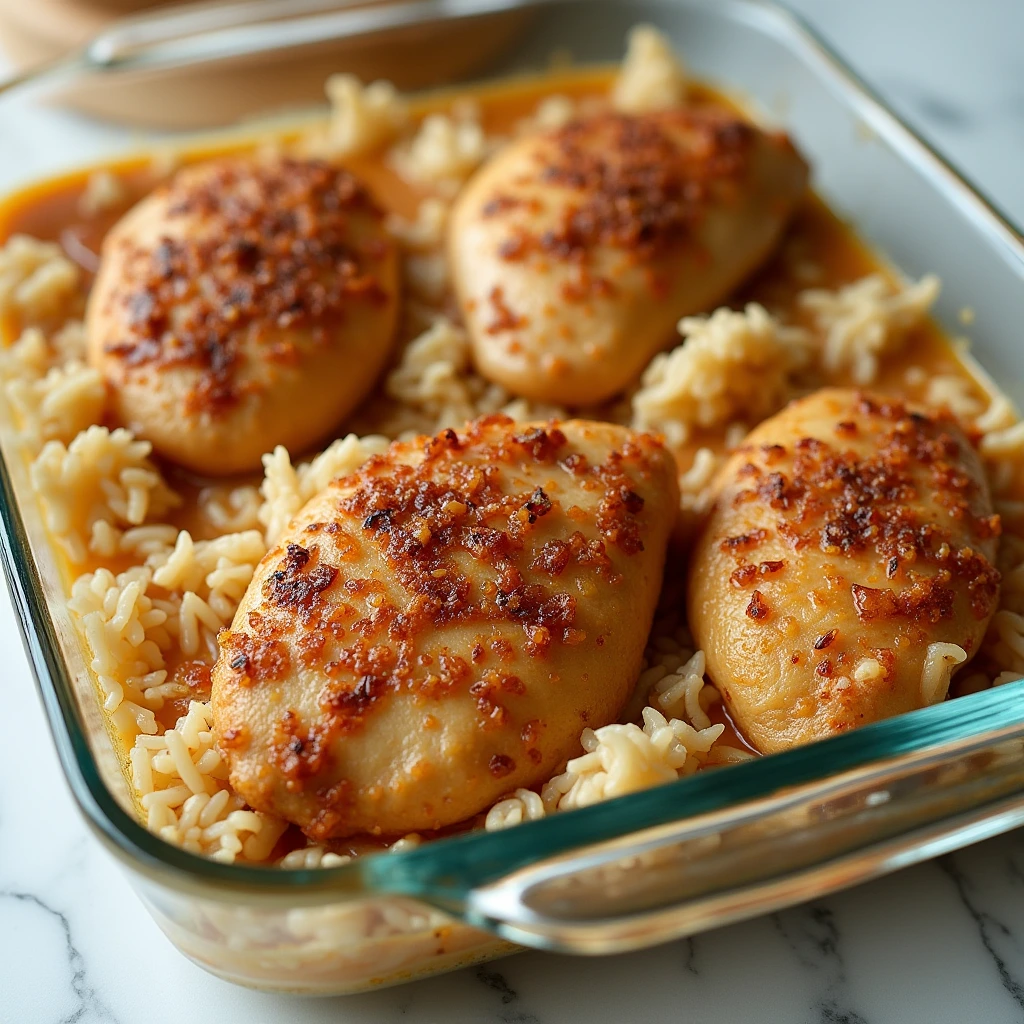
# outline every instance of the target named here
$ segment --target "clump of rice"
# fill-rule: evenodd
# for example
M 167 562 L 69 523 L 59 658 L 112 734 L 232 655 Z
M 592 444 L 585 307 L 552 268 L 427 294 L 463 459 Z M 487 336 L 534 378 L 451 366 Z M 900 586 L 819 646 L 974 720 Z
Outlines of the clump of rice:
M 1002 605 L 1011 610 L 1024 613 L 1024 535 L 1017 533 L 1004 534 L 1000 547 L 997 564 L 1002 576 Z
M 1019 675 L 1024 674 L 1024 535 L 1005 532 L 1001 540 L 997 566 L 1002 576 L 1000 605 L 991 622 L 982 651 L 994 663 Z
M 178 533 L 173 550 L 157 552 L 147 559 L 147 566 L 153 568 L 153 582 L 168 591 L 193 591 L 211 599 L 220 588 L 235 589 L 228 579 L 240 579 L 247 574 L 249 578 L 267 550 L 262 534 L 257 530 L 225 535 L 206 541 L 194 541 L 188 531 L 183 530 Z M 227 568 L 234 571 L 230 578 L 222 575 Z M 248 584 L 247 577 L 242 586 L 243 591 Z M 225 614 L 233 614 L 233 607 Z M 237 607 L 238 598 L 232 604 Z
M 166 840 L 192 852 L 228 863 L 241 859 L 258 862 L 266 859 L 287 826 L 285 821 L 246 808 L 243 800 L 229 788 L 227 767 L 216 746 L 212 712 L 208 703 L 192 701 L 186 714 L 161 735 L 139 735 L 130 753 L 132 780 L 149 829 Z
M 880 359 L 900 351 L 907 333 L 921 322 L 938 296 L 940 283 L 936 275 L 927 275 L 915 284 L 897 284 L 877 272 L 836 290 L 811 289 L 800 292 L 798 304 L 810 314 L 815 325 L 824 338 L 820 356 L 821 367 L 829 374 L 849 373 L 855 385 L 869 385 L 876 379 Z
M 995 394 L 990 396 L 988 408 L 967 423 L 982 434 L 978 447 L 984 462 L 991 489 L 996 499 L 996 511 L 1003 517 L 1004 526 L 1024 532 L 1024 502 L 1008 496 L 1017 489 L 1024 460 L 1024 424 L 1010 400 L 1005 395 Z
M 519 788 L 509 797 L 503 799 L 494 804 L 487 813 L 484 826 L 487 831 L 498 831 L 528 821 L 540 820 L 546 816 L 547 812 L 541 795 L 529 789 Z
M 387 220 L 387 228 L 390 234 L 398 240 L 404 251 L 403 266 L 405 282 L 412 296 L 436 310 L 442 306 L 449 287 L 448 261 L 443 250 L 444 235 L 449 212 L 449 204 L 437 197 L 430 197 L 420 203 L 414 222 L 394 215 Z
M 69 443 L 83 430 L 102 419 L 106 400 L 106 386 L 101 372 L 76 361 L 54 366 L 42 377 L 14 379 L 4 384 L 7 397 L 20 422 L 23 441 L 32 450 L 37 450 L 43 441 L 54 440 Z
M 157 731 L 153 712 L 161 710 L 165 701 L 190 695 L 187 686 L 171 678 L 171 667 L 182 658 L 215 658 L 217 633 L 230 623 L 266 546 L 259 531 L 221 536 L 215 540 L 194 542 L 189 534 L 165 523 L 128 530 L 122 537 L 122 546 L 110 555 L 126 554 L 147 560 L 117 575 L 105 568 L 79 576 L 74 582 L 68 608 L 79 621 L 92 656 L 91 665 L 104 696 L 104 706 L 125 738 Z
M 379 944 L 387 939 L 413 934 L 430 935 L 430 952 L 435 953 L 438 937 L 443 936 L 448 942 L 453 930 L 452 920 L 439 911 L 432 910 L 410 899 L 391 898 L 387 900 L 367 900 L 323 907 L 295 908 L 287 913 L 286 930 L 296 939 L 306 942 L 318 953 L 324 950 L 339 951 L 359 947 L 359 958 L 367 960 L 362 970 L 379 976 L 404 967 L 413 968 L 424 961 L 426 950 L 418 944 L 410 950 L 399 945 L 382 949 Z M 320 863 L 325 867 L 336 866 L 335 855 L 327 853 Z M 281 940 L 275 934 L 270 940 L 270 945 Z
M 953 673 L 958 666 L 967 660 L 967 652 L 957 644 L 937 642 L 928 645 L 921 675 L 921 699 L 925 706 L 939 703 L 946 698 Z
M 44 332 L 39 327 L 27 327 L 11 345 L 0 350 L 0 373 L 6 383 L 24 380 L 36 380 L 45 375 L 52 364 L 53 352 Z
M 324 147 L 332 157 L 349 157 L 370 152 L 392 141 L 402 130 L 408 119 L 408 108 L 404 99 L 390 82 L 380 81 L 365 85 L 356 77 L 350 74 L 336 74 L 327 79 L 325 88 L 331 105 L 331 110 Z
M 445 316 L 435 313 L 426 329 L 405 345 L 398 364 L 385 380 L 384 391 L 389 401 L 375 403 L 359 426 L 367 431 L 401 439 L 423 434 L 431 434 L 450 426 L 458 426 L 480 415 L 502 412 L 519 421 L 561 418 L 567 414 L 563 408 L 513 398 L 505 389 L 482 378 L 472 367 L 470 339 L 466 330 Z
M 729 763 L 750 758 L 749 752 L 720 742 L 725 726 L 711 722 L 707 709 L 720 698 L 716 690 L 704 679 L 705 661 L 703 651 L 694 651 L 689 633 L 672 616 L 655 623 L 632 699 L 625 710 L 622 723 L 582 731 L 581 742 L 584 754 L 569 761 L 564 772 L 549 780 L 538 793 L 523 788 L 495 804 L 486 815 L 485 827 L 492 831 L 539 819 L 557 811 L 581 807 L 680 778 L 708 765 Z
M 1024 673 L 1024 614 L 1001 607 L 994 615 L 989 634 L 990 638 L 986 648 L 988 652 L 994 655 L 1000 664 L 1008 666 L 1010 670 L 1016 673 Z
M 953 374 L 940 374 L 930 378 L 920 366 L 912 366 L 906 371 L 905 379 L 910 386 L 924 388 L 924 402 L 932 408 L 948 410 L 966 426 L 980 434 L 979 451 L 985 461 L 990 487 L 997 500 L 997 509 L 1007 521 L 1018 521 L 1024 516 L 1024 505 L 1018 502 L 1007 502 L 998 499 L 1016 486 L 1024 459 L 1024 426 L 1012 402 L 985 382 L 980 386 Z
M 1024 455 L 1024 420 L 1003 428 L 989 431 L 983 437 L 979 446 L 982 456 L 989 460 L 1010 462 L 1018 466 Z
M 450 115 L 440 113 L 428 115 L 412 138 L 398 145 L 391 153 L 391 161 L 400 176 L 413 185 L 434 189 L 442 195 L 452 196 L 489 153 L 491 145 L 480 122 L 478 112 L 472 106 L 464 106 Z
M 189 686 L 173 677 L 171 666 L 182 658 L 199 657 L 208 662 L 216 656 L 216 635 L 231 619 L 266 546 L 258 530 L 194 543 L 188 533 L 167 526 L 141 528 L 163 532 L 162 543 L 148 558 L 148 565 L 134 567 L 116 576 L 105 568 L 81 576 L 73 583 L 69 609 L 77 618 L 92 656 L 90 665 L 104 697 L 104 708 L 121 736 L 129 743 L 132 782 L 149 827 L 168 841 L 230 863 L 238 857 L 253 861 L 266 860 L 287 823 L 245 807 L 243 800 L 228 787 L 226 766 L 216 748 L 209 702 L 191 700 L 187 714 L 162 735 L 155 715 L 167 701 L 190 697 Z M 167 533 L 177 534 L 173 548 L 166 548 Z
M 627 52 L 612 92 L 612 101 L 615 108 L 625 113 L 636 114 L 673 108 L 683 104 L 687 93 L 687 74 L 666 36 L 650 25 L 639 25 L 629 33 Z
M 473 417 L 477 410 L 497 411 L 508 399 L 507 393 L 498 386 L 490 384 L 471 372 L 471 348 L 468 333 L 446 317 L 438 317 L 430 327 L 405 347 L 399 364 L 388 376 L 384 385 L 387 395 L 418 415 L 418 422 L 429 432 L 446 425 L 459 424 Z M 406 427 L 398 432 L 405 433 L 410 428 Z
M 24 234 L 17 234 L 10 237 L 0 250 L 0 316 L 13 315 L 26 325 L 63 320 L 70 314 L 78 298 L 79 268 L 64 255 L 60 247 L 56 243 L 44 242 Z
M 792 375 L 808 362 L 810 339 L 801 328 L 783 326 L 758 303 L 749 303 L 741 313 L 722 306 L 709 316 L 687 317 L 680 321 L 679 331 L 685 338 L 683 345 L 654 357 L 641 379 L 641 385 L 632 400 L 634 426 L 661 431 L 670 444 L 684 444 L 694 428 L 716 429 L 739 419 L 756 422 L 780 408 L 790 395 Z
M 528 117 L 521 120 L 516 126 L 516 134 L 521 135 L 544 131 L 553 131 L 565 126 L 572 121 L 581 113 L 580 106 L 573 98 L 562 95 L 552 95 L 541 100 L 532 114 Z
M 129 193 L 121 179 L 108 169 L 99 169 L 91 174 L 87 180 L 85 189 L 78 202 L 78 211 L 82 216 L 91 217 L 125 206 L 129 198 Z
M 188 657 L 199 655 L 217 656 L 216 638 L 219 631 L 229 625 L 258 564 L 267 550 L 263 536 L 257 529 L 196 542 L 187 531 L 182 530 L 177 535 L 173 549 L 157 550 L 147 557 L 147 566 L 152 569 L 152 583 L 172 595 L 180 595 L 174 632 L 181 653 Z
M 1001 431 L 1015 426 L 1020 419 L 1016 409 L 1008 397 L 1000 393 L 989 394 L 989 405 L 974 421 L 975 428 L 984 433 Z
M 81 362 L 84 355 L 84 328 L 78 321 L 70 321 L 50 339 L 37 325 L 25 328 L 13 344 L 0 352 L 0 376 L 6 396 L 15 415 L 23 448 L 31 455 L 35 455 L 44 441 L 54 439 L 68 443 L 82 430 L 103 418 L 106 401 L 106 389 L 101 373 Z
M 410 221 L 397 215 L 390 215 L 386 222 L 387 231 L 405 248 L 416 253 L 440 249 L 444 241 L 444 235 L 450 208 L 448 203 L 437 197 L 428 197 L 418 205 L 416 220 Z
M 167 553 L 173 548 L 178 534 L 178 527 L 164 523 L 153 523 L 120 529 L 101 519 L 93 525 L 89 546 L 89 552 L 99 558 L 114 559 L 126 557 L 134 561 L 143 561 L 154 555 Z
M 970 382 L 954 374 L 940 374 L 927 379 L 924 391 L 924 403 L 932 409 L 946 409 L 963 423 L 972 423 L 985 413 L 986 408 L 984 402 L 978 397 L 977 392 Z
M 203 521 L 214 534 L 235 533 L 260 528 L 259 512 L 262 502 L 259 487 L 252 485 L 225 485 L 213 484 L 201 488 L 197 496 L 197 505 Z
M 129 740 L 137 734 L 154 735 L 159 731 L 154 712 L 161 709 L 166 699 L 186 696 L 187 690 L 168 685 L 167 656 L 175 645 L 169 626 L 174 609 L 168 602 L 156 599 L 149 592 L 153 574 L 146 567 L 136 566 L 118 575 L 105 568 L 81 576 L 73 582 L 68 608 L 77 618 L 91 654 L 90 665 L 103 695 L 103 706 L 121 736 Z
M 260 490 L 263 500 L 258 512 L 258 518 L 263 527 L 267 545 L 273 545 L 282 533 L 293 516 L 314 496 L 333 480 L 354 472 L 372 455 L 382 453 L 389 445 L 388 439 L 381 436 L 359 437 L 353 433 L 337 440 L 311 461 L 293 467 L 288 450 L 278 445 L 273 452 L 263 456 L 264 478 Z
M 73 360 L 84 362 L 86 358 L 87 339 L 85 326 L 82 320 L 72 319 L 67 321 L 48 339 L 55 358 L 59 362 L 67 362 Z
M 577 808 L 674 780 L 693 773 L 705 763 L 712 747 L 725 729 L 720 723 L 699 731 L 682 719 L 668 719 L 653 707 L 643 709 L 643 727 L 632 723 L 606 726 L 596 730 L 586 730 L 580 739 L 586 754 L 568 762 L 565 772 L 545 785 L 542 796 L 546 806 L 559 810 Z
M 306 847 L 293 850 L 286 854 L 279 862 L 280 867 L 287 869 L 311 869 L 319 867 L 329 868 L 342 866 L 352 860 L 351 856 L 335 854 L 322 845 L 311 845 Z
M 97 535 L 109 540 L 110 530 L 123 530 L 156 519 L 180 503 L 180 499 L 167 485 L 150 459 L 151 447 L 149 442 L 137 439 L 127 430 L 92 425 L 83 430 L 67 445 L 58 440 L 48 441 L 30 466 L 31 480 L 40 498 L 47 527 L 58 540 L 73 563 L 83 563 Z
M 715 475 L 724 462 L 724 458 L 715 454 L 711 448 L 701 447 L 695 452 L 690 468 L 681 474 L 678 479 L 680 494 L 680 505 L 682 512 L 694 515 L 700 515 L 708 510 L 713 499 L 711 485 Z

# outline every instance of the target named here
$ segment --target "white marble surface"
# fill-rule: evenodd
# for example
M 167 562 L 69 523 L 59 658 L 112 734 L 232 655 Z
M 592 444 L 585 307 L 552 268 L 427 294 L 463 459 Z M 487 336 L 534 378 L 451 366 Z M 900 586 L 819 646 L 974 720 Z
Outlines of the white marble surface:
M 0 597 L 0 650 L 5 658 L 0 723 L 0 1023 L 21 1024 L 293 1022 L 482 1021 L 557 1024 L 684 1020 L 868 1024 L 986 1020 L 990 1024 L 1024 1020 L 1024 832 L 1010 835 L 826 900 L 642 953 L 596 961 L 527 953 L 492 965 L 385 992 L 339 1000 L 294 1000 L 249 992 L 218 981 L 183 959 L 155 927 L 113 861 L 87 833 L 66 790 L 24 658 L 7 597 Z M 893 105 L 988 192 L 1020 224 L 1024 219 L 1024 57 L 1024 2 L 1011 0 L 794 0 L 796 5 Z

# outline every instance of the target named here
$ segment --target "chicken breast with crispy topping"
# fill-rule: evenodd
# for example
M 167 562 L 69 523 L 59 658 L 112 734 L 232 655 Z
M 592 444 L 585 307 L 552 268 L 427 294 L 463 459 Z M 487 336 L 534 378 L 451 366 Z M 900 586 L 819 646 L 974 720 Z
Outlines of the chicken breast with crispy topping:
M 259 468 L 260 456 L 280 443 L 297 452 L 327 435 L 372 388 L 390 353 L 398 314 L 399 276 L 397 253 L 384 231 L 382 215 L 366 188 L 348 172 L 314 161 L 243 155 L 189 166 L 130 210 L 105 238 L 99 271 L 87 309 L 89 359 L 109 381 L 116 416 L 165 456 L 201 473 L 219 474 Z
M 717 478 L 715 504 L 691 559 L 688 612 L 695 641 L 706 651 L 708 670 L 744 736 L 762 752 L 773 752 L 944 700 L 953 668 L 976 654 L 999 597 L 999 573 L 993 568 L 1000 530 L 977 453 L 950 417 L 925 415 L 898 402 L 840 389 L 827 389 L 794 403 L 756 428 L 730 459 Z
M 678 498 L 672 458 L 655 438 L 609 424 L 579 421 L 528 427 L 495 416 L 438 436 L 395 444 L 354 475 L 337 481 L 306 505 L 261 564 L 222 643 L 212 682 L 215 721 L 234 787 L 253 807 L 284 817 L 318 839 L 361 833 L 395 834 L 440 828 L 470 818 L 516 787 L 539 785 L 579 751 L 580 732 L 615 720 L 634 686 L 658 596 L 666 548 Z
M 449 248 L 453 277 L 481 373 L 521 396 L 573 406 L 600 402 L 627 388 L 659 350 L 679 340 L 674 330 L 679 317 L 713 308 L 762 262 L 775 245 L 806 184 L 807 167 L 785 135 L 767 133 L 722 110 L 678 109 L 642 115 L 602 114 L 510 143 L 479 171 L 458 196 L 450 219 Z

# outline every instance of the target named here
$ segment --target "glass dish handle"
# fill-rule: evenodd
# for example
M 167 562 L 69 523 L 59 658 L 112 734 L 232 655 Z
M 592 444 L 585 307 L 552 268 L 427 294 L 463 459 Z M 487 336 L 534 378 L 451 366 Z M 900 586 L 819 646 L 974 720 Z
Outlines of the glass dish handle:
M 986 838 L 1024 823 L 1024 682 L 958 699 L 999 723 L 979 733 L 977 715 L 965 714 L 976 734 L 936 737 L 926 722 L 935 710 L 950 711 L 947 704 L 780 755 L 679 781 L 677 815 L 693 803 L 699 812 L 618 838 L 609 838 L 529 863 L 517 833 L 533 831 L 529 844 L 535 852 L 541 833 L 563 815 L 491 835 L 493 856 L 478 847 L 472 860 L 450 862 L 448 868 L 406 853 L 401 871 L 389 870 L 388 858 L 378 858 L 378 887 L 414 895 L 509 940 L 529 946 L 581 954 L 604 954 L 644 947 L 813 898 Z M 930 743 L 908 740 L 900 754 L 878 760 L 878 742 L 889 745 L 903 728 L 909 736 L 932 733 Z M 600 805 L 615 818 L 657 789 Z M 795 773 L 807 780 L 780 790 L 772 779 Z

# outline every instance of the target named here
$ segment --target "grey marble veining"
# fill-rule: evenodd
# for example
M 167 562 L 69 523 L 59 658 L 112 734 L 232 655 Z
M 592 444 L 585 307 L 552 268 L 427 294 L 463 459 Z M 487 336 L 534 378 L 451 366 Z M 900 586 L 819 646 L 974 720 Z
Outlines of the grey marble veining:
M 653 1021 L 785 1022 L 789 1024 L 901 1024 L 977 1021 L 1000 1024 L 1024 1020 L 1024 830 L 815 903 L 640 953 L 595 960 L 531 953 L 393 990 L 345 999 L 300 1001 L 237 989 L 206 974 L 177 954 L 143 909 L 116 864 L 87 833 L 68 795 L 24 660 L 6 593 L 0 599 L 0 649 L 5 657 L 0 718 L 0 1024 L 194 1024 L 360 1022 L 559 1024 Z M 792 0 L 797 7 L 895 108 L 1020 223 L 1024 221 L 1024 75 L 1024 4 L 1018 0 Z

